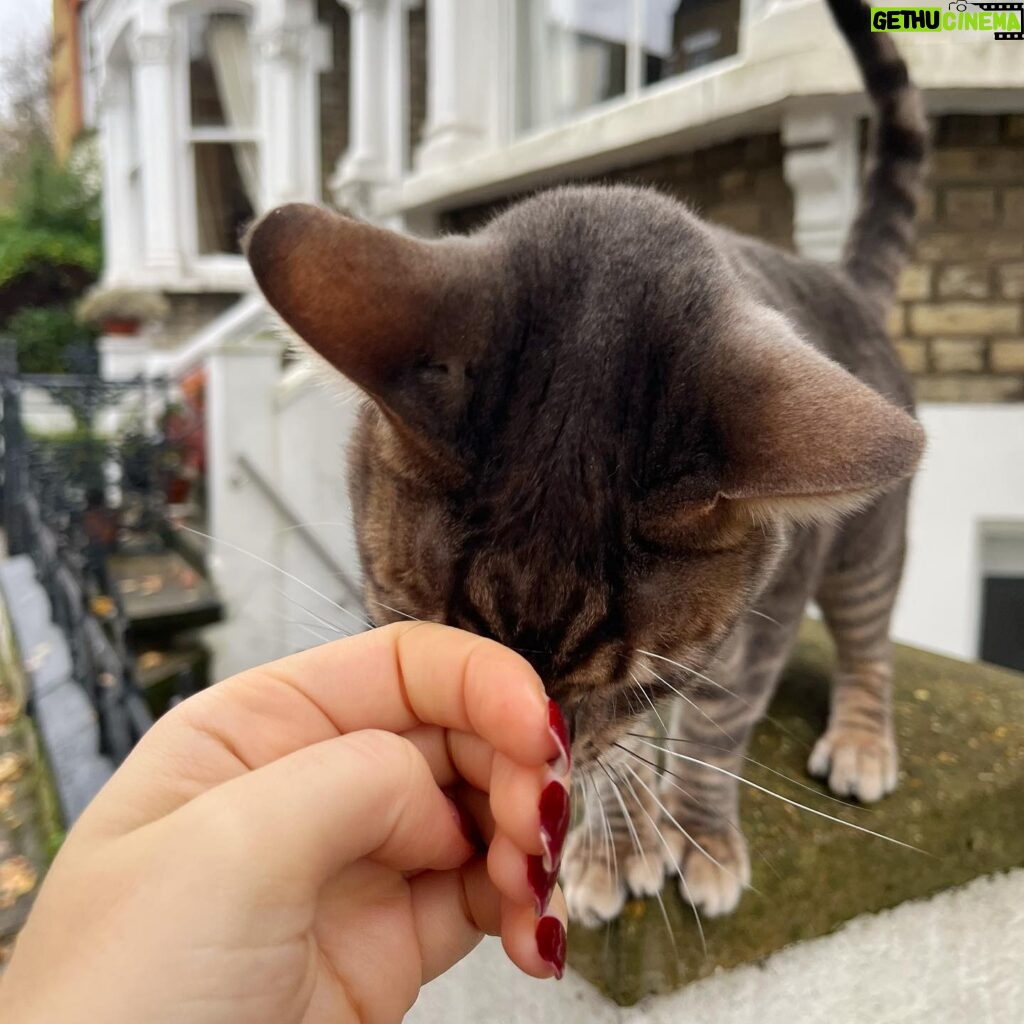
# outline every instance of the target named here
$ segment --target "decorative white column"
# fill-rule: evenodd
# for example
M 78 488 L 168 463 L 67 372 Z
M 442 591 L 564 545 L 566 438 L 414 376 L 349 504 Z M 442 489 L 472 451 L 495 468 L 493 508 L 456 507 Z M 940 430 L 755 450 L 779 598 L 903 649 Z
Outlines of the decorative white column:
M 247 459 L 268 480 L 278 479 L 277 422 L 274 403 L 280 377 L 283 342 L 269 338 L 257 338 L 225 344 L 206 359 L 206 421 L 209 534 L 227 543 L 211 543 L 210 566 L 227 611 L 226 622 L 211 634 L 218 679 L 282 654 L 275 624 L 278 575 L 264 563 L 276 563 L 281 527 L 274 509 L 259 492 L 245 466 Z
M 143 25 L 132 41 L 137 136 L 141 155 L 143 234 L 142 264 L 146 271 L 158 277 L 163 273 L 177 275 L 181 258 L 177 224 L 174 174 L 182 159 L 175 147 L 175 126 L 172 112 L 178 108 L 173 92 L 172 62 L 174 37 L 166 25 L 156 28 Z
M 493 70 L 502 64 L 500 28 L 505 22 L 500 5 L 496 0 L 430 0 L 428 11 L 428 76 L 428 114 L 423 145 L 418 155 L 417 169 L 432 170 L 457 164 L 495 145 L 503 128 L 500 115 L 501 99 L 497 92 L 502 86 Z
M 326 51 L 310 0 L 293 0 L 289 4 L 275 0 L 260 6 L 256 30 L 257 75 L 262 144 L 261 206 L 264 210 L 289 201 L 313 201 L 319 196 L 320 182 L 318 73 L 325 67 Z
M 105 67 L 98 97 L 98 122 L 101 153 L 105 278 L 114 279 L 137 270 L 140 256 L 136 226 L 132 222 L 132 213 L 124 174 L 129 165 L 132 134 L 135 130 L 131 101 L 131 68 L 117 63 L 111 63 Z
M 782 125 L 782 139 L 785 147 L 784 174 L 794 196 L 794 238 L 797 250 L 804 256 L 826 262 L 837 262 L 856 208 L 860 165 L 858 121 L 851 113 L 835 113 L 833 109 L 798 107 L 786 112 Z
M 349 146 L 332 175 L 330 186 L 334 200 L 340 206 L 361 213 L 370 211 L 372 193 L 388 180 L 394 170 L 395 158 L 389 158 L 395 119 L 394 103 L 397 95 L 400 104 L 404 104 L 405 62 L 399 67 L 392 67 L 395 47 L 389 45 L 388 34 L 395 24 L 388 7 L 401 7 L 400 3 L 387 0 L 338 0 L 349 8 L 351 31 Z M 397 84 L 391 75 L 398 76 Z M 401 120 L 401 105 L 398 113 Z

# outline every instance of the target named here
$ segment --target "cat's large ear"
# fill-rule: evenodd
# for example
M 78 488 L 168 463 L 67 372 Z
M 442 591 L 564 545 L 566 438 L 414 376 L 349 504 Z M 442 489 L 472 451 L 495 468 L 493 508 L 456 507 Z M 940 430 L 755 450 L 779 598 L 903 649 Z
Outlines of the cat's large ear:
M 744 317 L 728 344 L 728 357 L 715 363 L 715 392 L 725 397 L 727 409 L 718 414 L 726 456 L 720 490 L 725 497 L 748 502 L 755 511 L 811 520 L 853 508 L 878 491 L 913 474 L 924 448 L 924 433 L 917 421 L 797 336 L 785 318 L 771 311 L 760 310 L 751 318 Z
M 449 362 L 470 357 L 463 350 L 471 333 L 451 330 L 456 307 L 463 320 L 471 303 L 472 259 L 467 239 L 425 241 L 378 228 L 328 210 L 304 204 L 291 204 L 271 211 L 252 227 L 244 247 L 260 289 L 288 325 L 337 369 L 405 420 L 422 414 L 415 390 L 424 370 L 436 365 L 447 373 Z

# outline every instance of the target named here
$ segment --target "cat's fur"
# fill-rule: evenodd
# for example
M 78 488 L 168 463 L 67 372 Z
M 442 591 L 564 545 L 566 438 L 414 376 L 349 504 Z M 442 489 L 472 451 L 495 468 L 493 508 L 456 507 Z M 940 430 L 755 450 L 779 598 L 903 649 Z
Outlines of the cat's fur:
M 807 602 L 816 597 L 836 638 L 839 660 L 830 721 L 809 762 L 837 793 L 875 801 L 895 785 L 897 759 L 889 708 L 891 661 L 887 627 L 901 571 L 908 483 L 923 446 L 908 383 L 884 329 L 884 314 L 909 245 L 926 133 L 918 99 L 888 35 L 872 34 L 860 0 L 828 0 L 860 63 L 877 111 L 874 157 L 841 269 L 829 269 L 706 224 L 677 202 L 637 188 L 565 188 L 541 193 L 513 207 L 474 235 L 423 242 L 310 207 L 288 206 L 265 216 L 249 237 L 248 256 L 266 296 L 292 327 L 369 395 L 351 451 L 352 493 L 370 616 L 381 623 L 405 615 L 441 621 L 494 637 L 527 656 L 570 721 L 577 772 L 590 772 L 591 811 L 568 844 L 563 874 L 572 915 L 590 924 L 617 914 L 627 892 L 656 892 L 667 869 L 681 870 L 683 893 L 710 915 L 732 909 L 750 872 L 736 811 L 738 774 L 748 733 L 765 708 Z M 666 781 L 621 747 L 655 760 L 641 738 L 652 701 L 661 705 L 677 750 L 712 767 L 681 760 Z M 615 825 L 606 837 L 596 802 L 603 802 Z

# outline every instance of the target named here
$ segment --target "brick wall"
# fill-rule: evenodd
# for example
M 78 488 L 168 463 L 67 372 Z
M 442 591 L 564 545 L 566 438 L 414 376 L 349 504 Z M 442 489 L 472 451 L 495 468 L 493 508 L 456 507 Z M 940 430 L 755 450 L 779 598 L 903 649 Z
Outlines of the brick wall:
M 920 401 L 998 402 L 1024 399 L 1024 115 L 940 117 L 933 122 L 933 150 L 928 188 L 925 192 L 914 259 L 900 280 L 900 306 L 893 312 L 892 331 L 906 366 L 915 376 Z
M 328 184 L 338 162 L 349 146 L 350 18 L 347 8 L 335 0 L 317 0 L 317 20 L 331 32 L 332 68 L 320 75 L 320 145 L 322 196 L 327 200 L 330 196 Z
M 933 120 L 933 152 L 913 260 L 900 281 L 899 302 L 891 322 L 893 336 L 922 401 L 997 402 L 1024 400 L 1024 115 L 948 115 Z M 706 218 L 790 249 L 793 244 L 793 201 L 782 172 L 783 147 L 777 133 L 751 137 L 614 171 L 591 181 L 648 183 L 691 204 Z M 446 231 L 470 231 L 513 199 L 450 211 L 441 220 Z
M 578 182 L 647 184 L 689 203 L 705 218 L 787 248 L 793 245 L 793 197 L 782 175 L 782 144 L 778 134 L 764 134 L 616 170 L 590 179 L 571 179 Z M 478 226 L 517 197 L 451 211 L 442 216 L 442 226 L 446 231 L 465 232 Z

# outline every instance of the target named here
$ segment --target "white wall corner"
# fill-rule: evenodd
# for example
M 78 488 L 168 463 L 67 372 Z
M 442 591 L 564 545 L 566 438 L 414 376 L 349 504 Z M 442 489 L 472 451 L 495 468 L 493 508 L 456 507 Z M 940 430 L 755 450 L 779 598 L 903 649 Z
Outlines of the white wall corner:
M 145 376 L 151 350 L 151 340 L 145 333 L 136 336 L 104 335 L 97 340 L 97 347 L 99 358 L 100 377 L 106 381 L 123 381 Z
M 825 262 L 838 262 L 856 208 L 859 188 L 859 123 L 852 113 L 836 110 L 834 102 L 828 106 L 795 104 L 787 109 L 782 120 L 782 139 L 785 149 L 783 172 L 794 197 L 794 238 L 797 250 L 806 257 Z

